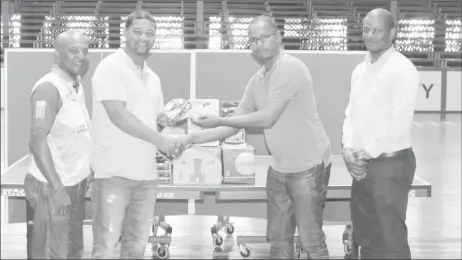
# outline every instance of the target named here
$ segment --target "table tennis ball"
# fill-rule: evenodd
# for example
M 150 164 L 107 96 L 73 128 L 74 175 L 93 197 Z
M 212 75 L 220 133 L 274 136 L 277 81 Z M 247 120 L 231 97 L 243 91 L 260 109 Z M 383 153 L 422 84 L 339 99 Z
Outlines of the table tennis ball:
M 236 157 L 235 163 L 235 167 L 238 172 L 243 175 L 250 175 L 254 174 L 254 165 L 255 157 L 254 153 L 250 152 L 243 152 Z

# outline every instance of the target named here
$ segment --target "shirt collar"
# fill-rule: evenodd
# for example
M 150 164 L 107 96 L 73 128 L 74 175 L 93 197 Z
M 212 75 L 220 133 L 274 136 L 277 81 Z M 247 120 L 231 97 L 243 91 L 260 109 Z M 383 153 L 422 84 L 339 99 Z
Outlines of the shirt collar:
M 274 62 L 270 70 L 267 70 L 266 66 L 264 65 L 261 67 L 260 72 L 261 76 L 263 76 L 269 73 L 275 69 L 279 64 L 282 59 L 285 55 L 286 54 L 284 49 L 281 48 L 281 49 L 278 55 L 274 61 Z
M 127 54 L 123 48 L 119 48 L 117 52 L 118 52 L 119 57 L 120 57 L 125 61 L 127 65 L 133 69 L 140 71 L 141 71 L 144 73 L 148 72 L 147 71 L 147 62 L 145 61 L 144 60 L 143 69 L 135 64 L 131 57 Z
M 73 83 L 82 81 L 81 80 L 81 76 L 79 75 L 76 80 L 75 80 L 69 76 L 66 72 L 57 65 L 55 64 L 54 63 L 50 71 L 52 71 L 62 78 L 62 79 L 68 83 Z
M 381 55 L 375 63 L 378 63 L 384 60 L 385 60 L 394 53 L 396 52 L 396 50 L 394 46 L 391 46 L 390 48 Z M 365 57 L 365 60 L 367 64 L 371 65 L 372 63 L 372 61 L 370 53 L 368 52 Z
M 284 48 L 283 50 L 282 47 L 278 55 L 274 61 L 274 62 L 270 70 L 269 71 L 273 70 L 278 66 L 280 61 L 285 54 Z M 265 70 L 267 69 L 266 66 L 263 66 Z

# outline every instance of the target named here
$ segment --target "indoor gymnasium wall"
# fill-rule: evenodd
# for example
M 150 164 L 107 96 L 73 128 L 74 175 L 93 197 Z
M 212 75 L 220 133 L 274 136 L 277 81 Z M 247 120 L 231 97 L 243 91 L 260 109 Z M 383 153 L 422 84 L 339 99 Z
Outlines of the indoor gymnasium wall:
M 259 69 L 259 65 L 252 59 L 248 51 L 222 50 L 217 51 L 209 50 L 155 50 L 148 60 L 148 64 L 159 76 L 161 80 L 165 102 L 177 98 L 218 99 L 222 101 L 238 101 L 242 96 L 247 83 L 253 74 Z M 10 49 L 5 52 L 6 97 L 7 134 L 7 164 L 10 165 L 29 153 L 28 147 L 30 120 L 30 116 L 28 100 L 33 84 L 50 69 L 53 59 L 53 53 L 51 49 Z M 345 110 L 349 97 L 351 72 L 364 58 L 364 52 L 285 51 L 302 60 L 309 68 L 312 75 L 319 114 L 322 122 L 331 141 L 333 154 L 341 154 L 341 133 Z M 416 109 L 439 111 L 442 94 L 442 82 L 441 71 L 420 71 L 422 82 L 422 87 L 419 91 Z M 92 106 L 91 76 L 100 60 L 114 51 L 93 49 L 89 52 L 90 68 L 82 81 L 86 92 L 87 103 L 90 113 Z M 254 146 L 257 155 L 264 155 L 268 154 L 262 131 L 250 130 L 247 137 L 248 143 Z M 448 75 L 450 81 L 460 74 L 460 71 Z M 433 84 L 433 88 L 428 94 L 423 86 L 427 87 Z M 450 104 L 459 104 L 455 110 L 460 110 L 460 103 L 452 100 Z

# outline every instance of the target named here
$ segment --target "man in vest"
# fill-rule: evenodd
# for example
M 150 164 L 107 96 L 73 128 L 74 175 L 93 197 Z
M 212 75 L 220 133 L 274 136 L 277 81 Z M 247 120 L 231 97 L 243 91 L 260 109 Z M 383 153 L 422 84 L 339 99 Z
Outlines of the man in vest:
M 85 194 L 87 190 L 87 177 L 91 175 L 90 162 L 92 150 L 92 141 L 90 132 L 89 117 L 86 106 L 83 86 L 79 82 L 81 78 L 88 68 L 88 41 L 81 33 L 73 31 L 66 31 L 57 37 L 55 43 L 54 64 L 50 72 L 41 78 L 33 87 L 30 98 L 31 116 L 31 132 L 29 145 L 33 158 L 24 181 L 26 197 L 34 210 L 34 227 L 32 241 L 32 258 L 37 259 L 55 258 L 60 259 L 81 259 L 83 255 L 83 229 Z

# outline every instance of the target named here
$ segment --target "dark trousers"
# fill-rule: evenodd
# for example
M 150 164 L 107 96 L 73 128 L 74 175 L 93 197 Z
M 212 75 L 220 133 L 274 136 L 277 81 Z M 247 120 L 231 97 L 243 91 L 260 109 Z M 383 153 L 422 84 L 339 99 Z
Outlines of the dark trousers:
M 350 208 L 353 227 L 353 234 L 355 243 L 361 246 L 361 258 L 366 259 L 409 259 L 411 255 L 408 243 L 408 235 L 406 223 L 406 215 L 408 200 L 408 193 L 412 184 L 416 167 L 416 160 L 412 149 L 407 149 L 404 153 L 395 157 L 373 159 L 368 166 L 365 179 L 358 181 L 353 181 L 352 187 Z
M 85 195 L 87 188 L 87 181 L 85 180 L 74 186 L 65 187 L 71 201 L 70 209 L 63 214 L 52 211 L 51 201 L 49 197 L 52 191 L 47 183 L 41 182 L 31 175 L 27 174 L 24 181 L 24 186 L 26 198 L 34 211 L 34 224 L 32 233 L 32 240 L 27 243 L 32 243 L 31 252 L 33 259 L 81 259 L 83 256 L 83 223 L 85 215 Z
M 120 177 L 112 177 L 108 178 L 94 178 L 92 186 L 93 230 L 93 242 L 92 259 L 100 258 L 105 259 L 140 259 L 144 257 L 145 248 L 149 238 L 149 233 L 153 223 L 155 206 L 157 195 L 157 181 L 140 181 L 132 180 Z M 122 236 L 120 257 L 116 255 L 117 247 Z
M 298 228 L 299 241 L 302 249 L 306 252 L 311 259 L 328 259 L 329 255 L 327 246 L 325 241 L 326 237 L 322 228 L 323 222 L 323 211 L 325 204 L 326 195 L 330 174 L 330 164 L 326 169 L 322 163 L 310 169 L 302 172 L 292 173 L 279 173 L 270 167 L 268 171 L 267 184 L 267 237 L 271 245 L 270 254 L 271 259 L 294 259 L 294 238 L 295 228 Z

